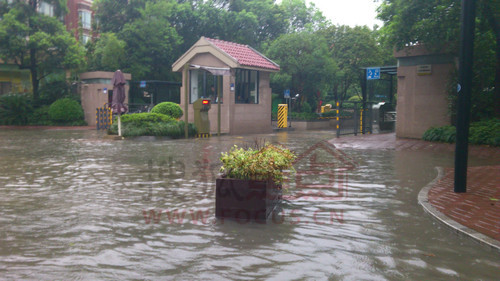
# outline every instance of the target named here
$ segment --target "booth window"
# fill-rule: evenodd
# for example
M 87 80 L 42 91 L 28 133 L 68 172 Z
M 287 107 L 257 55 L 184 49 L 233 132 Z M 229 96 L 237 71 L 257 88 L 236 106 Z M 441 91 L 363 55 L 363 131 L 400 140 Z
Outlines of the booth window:
M 209 72 L 204 70 L 198 69 L 190 70 L 190 104 L 200 98 L 210 98 L 212 101 L 212 103 L 218 103 L 217 97 L 218 85 L 218 80 L 223 78 L 220 76 L 213 75 Z M 220 85 L 222 85 L 222 81 L 220 80 Z M 220 95 L 222 99 L 222 91 Z M 223 102 L 221 99 L 221 104 Z
M 254 70 L 236 69 L 235 78 L 236 89 L 235 96 L 235 103 L 246 104 L 259 104 L 259 72 Z

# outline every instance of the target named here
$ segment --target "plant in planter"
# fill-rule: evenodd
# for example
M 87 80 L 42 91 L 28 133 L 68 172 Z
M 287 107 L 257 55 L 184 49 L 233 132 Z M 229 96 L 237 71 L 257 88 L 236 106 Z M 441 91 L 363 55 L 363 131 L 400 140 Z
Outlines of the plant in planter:
M 229 218 L 239 220 L 246 220 L 265 221 L 281 201 L 282 187 L 284 176 L 284 171 L 289 170 L 294 171 L 292 165 L 296 156 L 289 150 L 281 146 L 266 143 L 261 147 L 244 149 L 239 148 L 235 145 L 229 152 L 222 153 L 220 159 L 222 163 L 221 172 L 223 173 L 222 177 L 216 180 L 216 217 L 221 218 Z

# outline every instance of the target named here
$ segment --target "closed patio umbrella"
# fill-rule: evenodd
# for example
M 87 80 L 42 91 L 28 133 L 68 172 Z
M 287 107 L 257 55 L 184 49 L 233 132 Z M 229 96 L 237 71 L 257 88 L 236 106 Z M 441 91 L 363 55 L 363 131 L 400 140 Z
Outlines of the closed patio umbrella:
M 121 114 L 125 113 L 129 109 L 124 105 L 125 97 L 125 86 L 126 82 L 123 74 L 121 70 L 117 70 L 114 74 L 111 82 L 113 85 L 113 94 L 111 108 L 112 108 L 112 112 L 118 115 L 118 133 L 121 137 Z

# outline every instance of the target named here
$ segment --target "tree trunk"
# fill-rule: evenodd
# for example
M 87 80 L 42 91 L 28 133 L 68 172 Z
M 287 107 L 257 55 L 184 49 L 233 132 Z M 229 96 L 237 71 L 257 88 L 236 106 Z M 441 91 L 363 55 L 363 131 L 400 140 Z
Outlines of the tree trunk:
M 33 100 L 34 104 L 38 104 L 39 100 L 39 84 L 37 67 L 36 60 L 36 50 L 34 49 L 30 49 L 30 68 L 29 66 L 31 77 L 33 96 Z

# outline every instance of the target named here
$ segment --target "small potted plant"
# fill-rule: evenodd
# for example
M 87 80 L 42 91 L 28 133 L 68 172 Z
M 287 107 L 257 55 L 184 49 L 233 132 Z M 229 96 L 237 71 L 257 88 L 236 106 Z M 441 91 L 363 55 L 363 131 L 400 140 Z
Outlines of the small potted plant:
M 285 177 L 283 173 L 287 170 L 294 171 L 292 164 L 296 157 L 291 151 L 279 145 L 274 145 L 267 142 L 260 146 L 256 141 L 256 147 L 244 149 L 236 146 L 236 145 L 227 152 L 221 154 L 220 159 L 222 163 L 221 172 L 223 173 L 221 177 L 216 180 L 216 217 L 221 218 L 228 218 L 246 221 L 265 221 L 272 213 L 275 208 L 280 204 L 282 196 L 282 185 Z

